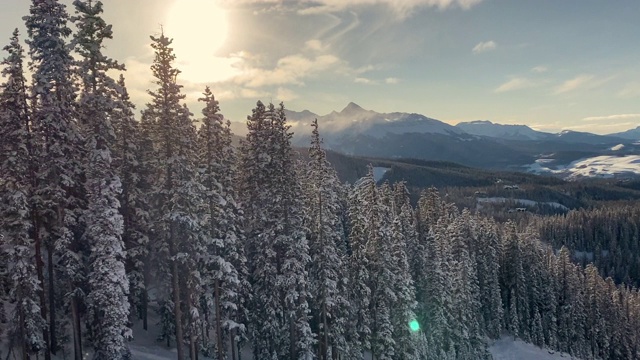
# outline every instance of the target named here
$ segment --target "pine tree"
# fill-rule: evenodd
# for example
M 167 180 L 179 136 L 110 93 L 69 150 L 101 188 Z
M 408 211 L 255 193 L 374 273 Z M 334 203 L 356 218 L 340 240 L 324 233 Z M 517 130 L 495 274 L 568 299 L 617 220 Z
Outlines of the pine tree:
M 306 167 L 306 174 L 304 174 L 304 185 L 309 245 L 311 257 L 310 282 L 310 290 L 312 298 L 312 313 L 317 324 L 317 332 L 319 340 L 318 349 L 319 358 L 324 360 L 337 359 L 347 355 L 349 350 L 346 338 L 346 329 L 349 306 L 346 294 L 348 287 L 344 262 L 345 255 L 339 245 L 343 242 L 344 231 L 340 217 L 342 210 L 339 200 L 340 186 L 336 173 L 327 160 L 319 134 L 317 119 L 312 124 L 313 129 L 311 144 L 309 151 L 310 162 Z
M 186 334 L 183 316 L 183 305 L 189 316 L 190 351 L 194 351 L 196 339 L 195 324 L 198 315 L 197 300 L 200 287 L 197 254 L 204 254 L 201 232 L 201 220 L 198 215 L 201 204 L 202 190 L 196 175 L 196 129 L 192 122 L 188 109 L 179 103 L 185 98 L 175 80 L 180 71 L 173 67 L 175 56 L 171 47 L 172 40 L 162 34 L 158 37 L 151 37 L 156 56 L 151 67 L 158 90 L 148 92 L 152 100 L 147 106 L 144 115 L 151 129 L 151 136 L 154 141 L 156 178 L 153 184 L 152 195 L 157 206 L 157 215 L 155 227 L 157 232 L 156 256 L 161 268 L 159 279 L 165 292 L 160 294 L 161 309 L 163 329 L 162 335 L 170 344 L 170 330 L 174 327 L 178 359 L 185 359 L 183 344 Z
M 207 255 L 204 260 L 203 282 L 206 289 L 204 296 L 206 323 L 215 322 L 215 334 L 217 358 L 223 360 L 225 348 L 231 347 L 232 359 L 236 359 L 238 337 L 244 333 L 243 296 L 247 295 L 245 274 L 246 261 L 242 247 L 242 235 L 240 227 L 241 215 L 236 201 L 237 197 L 234 190 L 235 155 L 231 142 L 230 124 L 218 113 L 219 106 L 208 86 L 199 100 L 204 102 L 202 124 L 198 132 L 199 170 L 202 183 L 206 191 L 203 222 L 207 232 Z M 230 341 L 230 346 L 225 346 L 227 337 Z M 213 315 L 208 313 L 213 307 Z M 213 316 L 213 321 L 207 319 Z
M 311 358 L 314 339 L 309 323 L 307 266 L 309 262 L 309 251 L 303 221 L 300 184 L 295 172 L 291 144 L 291 135 L 282 104 L 276 109 L 271 103 L 267 108 L 259 101 L 247 123 L 249 132 L 241 150 L 241 191 L 247 222 L 247 245 L 253 291 L 253 319 L 254 356 L 259 360 L 278 358 L 305 359 Z
M 149 218 L 150 206 L 146 197 L 149 187 L 143 176 L 143 162 L 142 151 L 144 139 L 150 141 L 147 136 L 143 135 L 139 123 L 135 120 L 133 112 L 134 106 L 130 99 L 126 87 L 124 77 L 121 73 L 117 83 L 116 101 L 111 121 L 113 126 L 116 140 L 112 150 L 112 163 L 122 183 L 122 192 L 119 197 L 120 209 L 123 219 L 123 226 L 122 239 L 125 245 L 127 258 L 126 267 L 129 282 L 130 292 L 131 316 L 136 315 L 146 323 L 147 313 L 147 295 L 148 278 L 146 269 L 148 265 L 149 245 Z
M 38 278 L 34 264 L 34 258 L 31 234 L 32 229 L 31 212 L 29 205 L 31 186 L 29 175 L 33 160 L 26 84 L 23 68 L 23 50 L 19 42 L 19 34 L 17 28 L 13 33 L 10 44 L 3 49 L 9 54 L 1 63 L 4 67 L 1 75 L 7 79 L 0 87 L 0 166 L 0 200 L 0 237 L 3 237 L 8 257 L 8 267 L 4 276 L 11 274 L 9 284 L 10 298 L 15 305 L 12 331 L 15 335 L 22 350 L 22 358 L 27 359 L 30 354 L 36 354 L 47 348 L 43 333 L 45 323 L 37 295 L 42 292 L 42 284 Z
M 371 298 L 370 274 L 370 260 L 367 250 L 367 245 L 369 233 L 369 218 L 368 214 L 374 207 L 364 201 L 371 197 L 364 196 L 375 190 L 375 183 L 369 175 L 358 180 L 354 185 L 349 194 L 348 213 L 350 229 L 348 239 L 350 252 L 347 264 L 349 276 L 349 285 L 348 297 L 351 308 L 349 322 L 351 326 L 348 331 L 348 340 L 351 345 L 351 352 L 348 358 L 363 359 L 364 351 L 371 347 L 371 328 L 372 318 L 369 310 Z
M 527 313 L 528 303 L 525 288 L 526 290 L 522 261 L 523 263 L 523 256 L 520 242 L 515 225 L 509 221 L 505 226 L 502 242 L 502 246 L 503 250 L 500 265 L 500 281 L 502 292 L 502 301 L 508 314 L 505 318 L 505 328 L 512 333 L 515 337 L 523 336 L 522 331 L 524 324 L 522 324 L 523 317 L 522 315 Z
M 44 228 L 45 232 L 35 235 L 36 260 L 39 280 L 45 282 L 40 270 L 43 242 L 47 249 L 49 334 L 50 352 L 56 355 L 58 348 L 58 325 L 56 321 L 57 302 L 55 298 L 70 294 L 77 295 L 84 278 L 80 261 L 83 249 L 79 242 L 77 217 L 81 214 L 82 202 L 81 182 L 83 151 L 83 140 L 77 125 L 74 107 L 75 101 L 75 90 L 72 80 L 72 58 L 65 40 L 72 33 L 67 24 L 69 16 L 64 5 L 55 0 L 34 0 L 30 8 L 30 15 L 24 17 L 29 37 L 26 41 L 29 46 L 29 54 L 31 58 L 30 69 L 33 73 L 32 102 L 33 115 L 32 119 L 34 138 L 40 140 L 34 147 L 34 155 L 39 165 L 35 174 L 35 189 L 33 198 L 34 216 L 34 229 Z M 60 286 L 56 285 L 57 280 L 61 282 Z
M 417 306 L 413 279 L 411 275 L 408 258 L 408 238 L 413 238 L 413 244 L 418 240 L 413 223 L 413 213 L 404 182 L 395 185 L 392 203 L 392 218 L 390 244 L 391 259 L 390 264 L 394 278 L 394 291 L 396 295 L 396 301 L 392 306 L 391 316 L 393 327 L 393 338 L 395 343 L 396 359 L 418 359 L 418 345 L 420 338 L 419 334 L 412 333 L 409 324 L 416 319 L 415 310 Z M 391 197 L 391 193 L 386 196 Z
M 88 206 L 85 216 L 86 229 L 85 237 L 90 244 L 89 269 L 88 277 L 89 289 L 87 300 L 89 308 L 91 328 L 94 342 L 94 359 L 123 359 L 131 357 L 125 343 L 126 337 L 130 332 L 127 326 L 129 311 L 128 295 L 129 291 L 129 284 L 125 271 L 125 253 L 122 239 L 123 221 L 119 209 L 120 205 L 118 198 L 121 192 L 121 182 L 112 163 L 111 153 L 115 145 L 114 129 L 111 122 L 110 113 L 116 104 L 118 88 L 115 81 L 106 74 L 110 70 L 122 70 L 123 66 L 102 54 L 103 41 L 112 38 L 111 28 L 101 17 L 103 10 L 101 2 L 75 0 L 74 4 L 77 14 L 73 19 L 78 29 L 73 42 L 80 57 L 77 71 L 82 84 L 78 108 L 79 118 L 85 129 L 87 155 L 86 180 L 85 184 Z M 80 335 L 74 341 L 76 352 L 82 352 Z
M 503 312 L 499 281 L 500 267 L 500 254 L 501 250 L 500 237 L 498 236 L 495 223 L 485 219 L 476 222 L 474 233 L 477 238 L 477 251 L 478 281 L 480 292 L 480 296 L 482 327 L 490 338 L 498 338 L 501 334 L 503 319 Z

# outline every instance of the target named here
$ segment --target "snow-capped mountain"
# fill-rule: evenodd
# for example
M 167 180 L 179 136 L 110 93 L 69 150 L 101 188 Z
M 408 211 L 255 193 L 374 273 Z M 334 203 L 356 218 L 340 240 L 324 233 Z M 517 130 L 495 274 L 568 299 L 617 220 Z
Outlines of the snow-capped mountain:
M 554 135 L 549 133 L 534 130 L 525 125 L 507 125 L 494 123 L 486 120 L 477 120 L 479 121 L 464 122 L 458 123 L 456 127 L 470 134 L 504 139 L 505 140 L 543 140 L 550 139 Z
M 371 136 L 377 138 L 390 134 L 422 133 L 439 134 L 461 134 L 465 132 L 453 126 L 420 114 L 396 112 L 390 113 L 380 113 L 370 110 L 366 110 L 351 101 L 344 109 L 339 112 L 334 111 L 326 115 L 321 116 L 306 110 L 299 112 L 287 110 L 287 117 L 292 123 L 292 130 L 299 134 L 305 134 L 309 132 L 309 125 L 313 119 L 317 118 L 322 132 L 326 138 L 335 138 L 345 134 L 354 135 L 354 134 Z
M 533 163 L 542 157 L 564 164 L 588 157 L 610 154 L 613 146 L 624 145 L 624 154 L 636 154 L 636 147 L 630 147 L 631 141 L 619 137 L 572 131 L 565 131 L 555 134 L 537 131 L 525 125 L 506 125 L 483 121 L 464 122 L 454 126 L 420 114 L 399 112 L 383 113 L 365 109 L 352 102 L 340 111 L 333 111 L 325 115 L 318 115 L 308 110 L 298 111 L 287 110 L 287 117 L 294 133 L 294 146 L 308 147 L 311 130 L 309 125 L 317 117 L 324 143 L 327 148 L 341 153 L 359 156 L 383 158 L 404 158 L 447 161 L 483 168 L 518 169 Z

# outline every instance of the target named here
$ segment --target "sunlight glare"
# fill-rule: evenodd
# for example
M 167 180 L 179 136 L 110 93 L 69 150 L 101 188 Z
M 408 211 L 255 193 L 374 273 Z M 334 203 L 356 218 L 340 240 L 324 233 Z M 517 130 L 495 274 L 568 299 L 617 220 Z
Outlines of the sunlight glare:
M 181 71 L 180 78 L 193 82 L 223 81 L 234 75 L 234 70 L 232 66 L 234 59 L 215 56 L 217 51 L 222 47 L 227 40 L 229 27 L 227 11 L 214 0 L 176 0 L 167 12 L 165 34 L 174 40 L 172 46 L 177 57 L 178 67 Z

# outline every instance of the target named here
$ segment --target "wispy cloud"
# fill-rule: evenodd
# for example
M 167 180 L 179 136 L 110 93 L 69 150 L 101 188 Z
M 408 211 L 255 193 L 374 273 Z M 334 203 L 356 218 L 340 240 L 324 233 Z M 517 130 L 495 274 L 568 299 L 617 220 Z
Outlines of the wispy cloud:
M 633 122 L 623 122 L 621 123 L 610 124 L 606 123 L 592 123 L 588 124 L 567 126 L 562 128 L 562 130 L 584 131 L 599 134 L 609 134 L 621 131 L 625 131 L 632 127 L 636 126 L 637 124 Z
M 313 39 L 306 42 L 305 43 L 305 47 L 310 50 L 321 52 L 322 52 L 328 49 L 328 45 L 324 44 L 321 40 L 317 39 Z
M 403 19 L 412 15 L 418 8 L 433 7 L 442 10 L 453 8 L 467 10 L 482 2 L 482 0 L 401 0 L 403 1 L 394 0 L 300 0 L 301 9 L 297 11 L 301 14 L 308 14 L 331 13 L 338 12 L 358 7 L 370 5 L 383 5 L 389 8 L 399 19 Z M 275 0 L 239 0 L 240 2 L 249 3 L 264 3 L 273 5 Z
M 299 97 L 293 90 L 286 88 L 280 87 L 277 89 L 276 96 L 279 102 L 280 101 L 284 101 L 284 102 L 293 100 Z
M 335 73 L 346 72 L 348 69 L 346 63 L 334 55 L 321 55 L 314 57 L 308 57 L 301 54 L 294 54 L 282 58 L 278 60 L 275 67 L 270 69 L 269 68 L 255 67 L 248 63 L 244 63 L 239 66 L 241 72 L 231 80 L 237 84 L 241 84 L 253 88 L 276 85 L 304 85 L 305 79 L 314 77 L 319 74 L 330 70 Z
M 502 84 L 493 91 L 499 93 L 517 90 L 521 89 L 528 88 L 535 86 L 534 82 L 526 78 L 512 78 L 512 79 Z
M 492 40 L 484 42 L 482 42 L 478 43 L 472 50 L 473 54 L 477 54 L 494 50 L 497 46 L 497 43 Z
M 622 98 L 629 98 L 640 97 L 640 82 L 631 82 L 627 84 L 626 84 L 623 89 L 618 92 L 617 95 Z
M 390 84 L 398 84 L 400 81 L 400 79 L 395 77 L 389 77 L 385 79 L 385 83 Z
M 613 114 L 615 115 L 599 116 L 588 117 L 581 119 L 584 121 L 588 122 L 605 121 L 609 121 L 635 119 L 640 119 L 640 114 Z
M 376 84 L 376 82 L 370 79 L 362 77 L 358 77 L 354 79 L 355 84 L 356 83 L 368 85 L 372 85 Z
M 581 89 L 593 89 L 601 86 L 615 78 L 615 76 L 612 76 L 604 78 L 599 78 L 593 75 L 589 74 L 581 74 L 571 79 L 564 81 L 561 85 L 557 86 L 554 92 L 556 94 L 561 94 Z
M 533 68 L 532 67 L 531 72 L 538 73 L 544 73 L 548 71 L 548 68 L 544 66 L 537 66 Z

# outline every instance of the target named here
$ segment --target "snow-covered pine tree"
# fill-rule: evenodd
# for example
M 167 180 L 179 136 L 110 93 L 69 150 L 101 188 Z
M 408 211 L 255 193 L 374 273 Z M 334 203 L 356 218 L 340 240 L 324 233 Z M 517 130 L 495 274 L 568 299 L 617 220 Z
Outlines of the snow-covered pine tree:
M 151 37 L 156 56 L 151 67 L 157 88 L 155 91 L 147 91 L 152 98 L 143 115 L 151 128 L 156 154 L 155 165 L 157 172 L 152 191 L 158 214 L 155 226 L 158 238 L 156 246 L 158 262 L 161 267 L 160 277 L 164 292 L 159 294 L 161 303 L 165 305 L 161 309 L 163 328 L 163 336 L 169 342 L 169 330 L 174 325 L 178 360 L 186 359 L 183 344 L 186 334 L 183 322 L 188 321 L 189 325 L 190 352 L 195 351 L 196 336 L 195 327 L 199 314 L 196 300 L 201 287 L 198 268 L 199 256 L 204 253 L 201 232 L 201 220 L 198 213 L 202 202 L 202 189 L 197 180 L 196 130 L 187 107 L 180 104 L 184 97 L 181 93 L 182 86 L 175 81 L 180 71 L 173 67 L 175 56 L 171 47 L 172 40 L 162 34 L 158 37 Z M 183 310 L 187 310 L 188 319 L 183 318 Z M 169 309 L 172 313 L 173 321 L 171 319 Z
M 87 208 L 84 219 L 86 226 L 85 238 L 90 244 L 87 303 L 94 350 L 94 359 L 127 359 L 131 355 L 125 343 L 130 331 L 127 326 L 129 311 L 129 284 L 125 270 L 125 252 L 122 238 L 123 224 L 118 197 L 121 192 L 121 183 L 111 156 L 116 141 L 110 113 L 116 107 L 118 88 L 116 81 L 106 73 L 110 70 L 121 70 L 125 68 L 102 53 L 104 41 L 112 38 L 111 27 L 101 17 L 103 10 L 101 2 L 74 0 L 76 16 L 72 19 L 79 30 L 72 41 L 80 58 L 77 64 L 77 74 L 81 80 L 81 91 L 78 106 L 79 121 L 83 125 L 86 143 L 87 159 L 85 172 L 86 180 Z M 79 328 L 74 339 L 76 358 L 81 357 L 82 349 Z
M 417 276 L 417 293 L 418 305 L 417 312 L 419 322 L 426 336 L 427 344 L 426 348 L 427 352 L 426 359 L 433 359 L 445 358 L 454 353 L 448 334 L 452 309 L 452 299 L 450 293 L 452 289 L 448 258 L 451 251 L 450 246 L 446 232 L 449 219 L 445 218 L 445 202 L 441 200 L 437 189 L 432 187 L 422 193 L 418 202 L 416 213 L 418 234 L 420 241 L 424 244 L 425 258 L 416 261 L 423 261 L 425 265 L 424 272 Z
M 246 262 L 241 242 L 242 236 L 239 226 L 240 217 L 233 183 L 235 171 L 235 156 L 231 142 L 230 124 L 219 113 L 219 106 L 211 90 L 207 87 L 200 101 L 204 102 L 202 124 L 198 133 L 199 170 L 201 182 L 205 190 L 205 200 L 203 204 L 203 225 L 206 230 L 206 255 L 203 261 L 203 281 L 205 288 L 203 298 L 205 305 L 203 310 L 208 334 L 210 323 L 214 324 L 215 349 L 219 360 L 225 359 L 226 349 L 230 348 L 233 360 L 237 359 L 237 346 L 238 338 L 244 332 L 243 299 L 240 297 L 247 294 L 245 272 Z M 208 335 L 203 339 L 205 349 L 209 350 Z
M 154 274 L 169 274 L 165 269 L 167 264 L 161 259 L 166 259 L 165 253 L 161 251 L 163 248 L 159 239 L 158 232 L 153 225 L 159 223 L 161 209 L 158 200 L 158 194 L 154 193 L 153 185 L 157 179 L 158 169 L 157 152 L 154 147 L 153 138 L 156 126 L 155 120 L 142 111 L 139 127 L 138 137 L 136 138 L 137 148 L 135 154 L 138 161 L 138 168 L 137 187 L 140 191 L 139 213 L 140 227 L 146 235 L 145 254 L 145 263 L 141 265 L 144 284 L 139 305 L 139 315 L 143 322 L 143 329 L 148 330 L 149 293 L 148 286 L 155 278 Z M 171 330 L 165 340 L 170 341 L 175 331 Z M 135 285 L 132 291 L 136 291 Z M 155 265 L 152 270 L 152 264 Z
M 371 296 L 369 262 L 369 256 L 366 249 L 368 238 L 368 219 L 367 212 L 373 208 L 369 203 L 365 203 L 364 194 L 376 189 L 372 177 L 367 176 L 358 180 L 348 194 L 348 218 L 350 230 L 348 240 L 350 252 L 347 264 L 349 275 L 349 285 L 348 297 L 351 307 L 349 322 L 351 325 L 348 329 L 348 340 L 351 352 L 349 358 L 361 360 L 364 356 L 364 351 L 371 347 L 371 315 L 369 311 Z
M 393 336 L 395 330 L 391 313 L 397 301 L 397 295 L 395 291 L 395 277 L 391 246 L 393 217 L 392 216 L 393 211 L 392 194 L 389 184 L 385 182 L 379 189 L 375 187 L 375 182 L 373 178 L 373 168 L 369 167 L 368 181 L 373 184 L 371 193 L 365 195 L 370 199 L 368 202 L 373 209 L 369 214 L 368 240 L 366 248 L 370 258 L 370 269 L 371 275 L 370 286 L 372 294 L 371 298 L 370 311 L 372 315 L 371 338 L 371 347 L 372 357 L 381 360 L 391 360 L 397 356 L 396 351 L 397 345 Z
M 37 354 L 46 349 L 46 344 L 43 334 L 46 325 L 41 310 L 41 305 L 38 301 L 42 290 L 42 284 L 37 275 L 34 262 L 33 243 L 31 235 L 32 225 L 29 198 L 31 192 L 30 171 L 33 162 L 26 83 L 23 68 L 23 49 L 19 42 L 19 34 L 16 28 L 9 44 L 4 49 L 9 55 L 0 63 L 3 67 L 2 76 L 7 79 L 0 86 L 0 158 L 0 228 L 0 235 L 3 239 L 8 258 L 6 273 L 9 278 L 9 291 L 10 299 L 15 305 L 10 336 L 14 338 L 21 349 L 23 359 L 28 359 L 31 354 Z
M 141 150 L 144 137 L 141 132 L 140 125 L 135 119 L 133 112 L 134 106 L 130 99 L 126 87 L 124 77 L 121 73 L 117 83 L 117 99 L 111 120 L 116 140 L 112 151 L 113 165 L 116 169 L 122 184 L 122 192 L 119 198 L 120 206 L 120 212 L 123 218 L 123 228 L 122 239 L 125 246 L 127 258 L 125 266 L 129 281 L 130 290 L 129 301 L 131 305 L 130 314 L 144 320 L 147 316 L 147 295 L 148 278 L 145 273 L 148 264 L 149 244 L 149 205 L 146 195 L 148 189 L 142 175 L 143 162 L 141 155 Z
M 528 312 L 528 303 L 526 293 L 525 277 L 522 264 L 523 258 L 521 245 L 514 222 L 507 222 L 503 231 L 502 248 L 502 252 L 500 264 L 500 281 L 502 292 L 502 302 L 508 315 L 504 317 L 505 323 L 505 328 L 517 337 L 522 336 L 522 332 L 523 326 L 522 321 L 523 317 L 519 316 Z
M 346 335 L 349 305 L 346 295 L 348 287 L 344 251 L 339 245 L 343 243 L 344 230 L 341 219 L 340 184 L 335 171 L 327 160 L 319 134 L 317 120 L 314 120 L 309 155 L 310 160 L 307 166 L 303 184 L 309 244 L 311 259 L 310 278 L 311 308 L 318 335 L 318 358 L 323 360 L 338 359 L 348 356 L 349 350 Z
M 419 343 L 422 339 L 421 334 L 413 332 L 409 325 L 412 321 L 416 320 L 415 310 L 417 305 L 416 301 L 414 283 L 410 270 L 408 258 L 408 238 L 414 245 L 417 241 L 417 235 L 414 227 L 413 212 L 405 184 L 401 182 L 394 185 L 393 192 L 386 195 L 392 205 L 391 214 L 392 218 L 390 243 L 390 250 L 391 260 L 389 265 L 394 276 L 394 291 L 396 295 L 396 301 L 392 306 L 391 317 L 393 328 L 393 337 L 395 344 L 395 359 L 411 360 L 419 358 L 418 351 Z
M 300 184 L 295 172 L 291 136 L 282 104 L 276 109 L 271 103 L 267 108 L 259 101 L 247 123 L 249 132 L 241 150 L 241 194 L 247 218 L 247 245 L 253 291 L 252 314 L 254 355 L 257 360 L 279 358 L 302 359 L 312 358 L 314 337 L 309 324 L 308 291 L 308 275 L 306 269 L 310 259 L 303 221 Z
M 450 270 L 452 270 L 453 284 L 451 294 L 454 305 L 454 311 L 452 319 L 453 327 L 451 328 L 458 358 L 464 359 L 469 358 L 478 359 L 486 357 L 485 346 L 483 342 L 479 324 L 480 316 L 479 291 L 476 268 L 477 264 L 473 247 L 475 240 L 471 231 L 473 220 L 468 209 L 464 209 L 461 214 L 449 225 L 447 233 L 451 244 Z
M 429 271 L 424 275 L 428 276 L 426 304 L 426 312 L 424 325 L 428 343 L 428 359 L 444 358 L 455 353 L 451 332 L 454 326 L 453 317 L 454 308 L 452 295 L 454 278 L 453 273 L 451 255 L 452 251 L 450 242 L 447 233 L 448 220 L 441 218 L 431 229 L 431 235 L 428 239 Z
M 478 281 L 480 292 L 480 303 L 481 307 L 480 311 L 482 327 L 486 335 L 494 339 L 499 338 L 502 330 L 503 318 L 503 313 L 501 293 L 499 280 L 500 270 L 500 257 L 501 249 L 500 238 L 497 232 L 496 224 L 492 221 L 487 219 L 478 219 L 474 224 L 474 233 L 477 240 L 477 269 Z
M 42 241 L 46 247 L 47 263 L 47 287 L 49 322 L 50 352 L 56 354 L 59 347 L 58 338 L 64 334 L 59 332 L 56 322 L 57 298 L 72 293 L 78 294 L 84 278 L 81 261 L 82 244 L 78 240 L 79 233 L 77 219 L 81 212 L 82 189 L 80 177 L 82 173 L 83 140 L 77 125 L 75 110 L 75 88 L 72 82 L 72 58 L 65 40 L 72 33 L 67 24 L 69 16 L 63 4 L 56 0 L 33 0 L 30 9 L 30 14 L 24 18 L 29 37 L 26 41 L 29 46 L 30 69 L 33 74 L 32 97 L 32 120 L 34 139 L 39 139 L 33 149 L 38 168 L 34 177 L 36 183 L 32 199 L 34 210 L 34 226 L 36 231 L 45 230 L 35 237 L 36 264 L 41 263 Z

